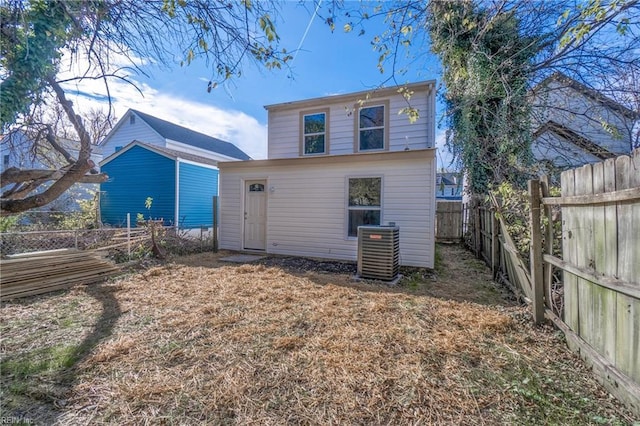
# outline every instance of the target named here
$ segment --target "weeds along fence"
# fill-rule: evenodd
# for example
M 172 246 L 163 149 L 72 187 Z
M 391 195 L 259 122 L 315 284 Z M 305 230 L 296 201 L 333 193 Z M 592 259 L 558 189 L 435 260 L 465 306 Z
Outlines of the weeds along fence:
M 524 259 L 514 243 L 502 214 L 500 201 L 493 197 L 487 206 L 476 201 L 469 208 L 467 243 L 492 269 L 496 278 L 506 283 L 532 307 L 534 320 L 537 324 L 548 318 L 565 334 L 568 345 L 591 367 L 605 387 L 640 415 L 640 148 L 630 155 L 563 172 L 561 176 L 561 197 L 551 197 L 546 179 L 529 181 L 530 212 L 529 217 L 530 247 L 529 259 Z

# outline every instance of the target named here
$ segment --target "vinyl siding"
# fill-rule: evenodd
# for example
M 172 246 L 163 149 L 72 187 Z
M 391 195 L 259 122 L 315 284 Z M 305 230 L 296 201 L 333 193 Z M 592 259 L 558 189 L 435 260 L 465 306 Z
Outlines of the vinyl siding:
M 267 253 L 356 261 L 357 253 L 357 239 L 347 237 L 347 181 L 349 177 L 382 177 L 382 224 L 393 222 L 400 226 L 400 241 L 401 263 L 408 266 L 433 267 L 434 255 L 435 175 L 435 160 L 433 150 L 421 155 L 407 153 L 389 160 L 342 162 L 337 163 L 328 158 L 324 161 L 307 164 L 303 161 L 296 161 L 288 165 L 262 166 L 248 163 L 244 166 L 225 169 L 225 165 L 221 162 L 220 187 L 221 209 L 220 247 L 233 250 L 243 250 L 243 182 L 252 179 L 267 179 L 267 188 L 274 188 L 267 191 L 267 234 L 266 249 Z
M 126 213 L 131 213 L 131 221 L 134 226 L 137 213 L 142 213 L 146 219 L 150 216 L 155 219 L 163 218 L 166 225 L 174 224 L 175 206 L 175 195 L 176 182 L 175 161 L 163 156 L 138 146 L 135 146 L 102 166 L 102 171 L 109 176 L 109 180 L 101 185 L 100 205 L 102 222 L 108 224 L 116 226 L 126 226 Z M 152 206 L 149 212 L 145 207 L 145 201 L 148 196 L 153 198 Z
M 268 114 L 268 158 L 272 159 L 281 158 L 294 158 L 300 156 L 300 113 L 329 108 L 329 155 L 354 154 L 354 141 L 356 125 L 355 108 L 359 98 L 354 98 L 337 102 L 326 99 L 316 107 L 307 105 L 302 108 L 282 109 L 270 110 Z M 376 98 L 367 101 L 365 105 L 375 105 L 389 100 L 389 137 L 388 146 L 390 151 L 400 151 L 408 147 L 412 149 L 434 148 L 435 140 L 435 130 L 434 91 L 429 86 L 415 92 L 411 99 L 411 106 L 419 110 L 420 117 L 415 123 L 410 123 L 406 114 L 397 114 L 401 109 L 407 107 L 407 103 L 401 95 L 396 94 L 392 96 Z
M 128 116 L 122 118 L 123 121 L 119 126 L 102 144 L 102 154 L 104 159 L 116 152 L 116 147 L 123 147 L 135 140 L 138 140 L 153 145 L 164 147 L 166 144 L 164 139 L 141 119 L 137 116 L 134 124 L 130 124 Z
M 545 132 L 533 141 L 531 148 L 533 156 L 537 160 L 550 160 L 556 167 L 567 168 L 578 167 L 585 164 L 600 162 L 602 160 L 561 137 L 556 136 L 553 132 Z
M 203 226 L 211 227 L 213 222 L 212 216 L 213 212 L 212 201 L 214 196 L 218 194 L 218 170 L 187 163 L 179 162 L 179 216 L 178 220 L 180 228 L 191 228 Z
M 621 114 L 570 87 L 558 82 L 551 82 L 547 91 L 538 94 L 533 98 L 532 123 L 534 130 L 551 120 L 568 128 L 598 145 L 615 154 L 628 154 L 631 149 L 631 136 L 629 130 L 633 127 L 632 122 Z M 559 138 L 544 133 L 533 142 L 532 150 L 537 160 L 552 160 L 556 166 L 577 166 L 587 163 L 597 162 L 602 160 L 583 151 L 574 145 L 565 141 L 559 142 Z M 615 136 L 603 127 L 604 122 L 619 134 Z

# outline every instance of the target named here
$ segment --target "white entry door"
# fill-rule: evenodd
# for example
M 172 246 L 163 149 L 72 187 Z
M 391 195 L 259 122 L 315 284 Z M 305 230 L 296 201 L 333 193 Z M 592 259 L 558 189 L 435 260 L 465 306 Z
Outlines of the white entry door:
M 253 180 L 245 182 L 245 196 L 244 227 L 244 249 L 265 250 L 266 244 L 266 180 Z

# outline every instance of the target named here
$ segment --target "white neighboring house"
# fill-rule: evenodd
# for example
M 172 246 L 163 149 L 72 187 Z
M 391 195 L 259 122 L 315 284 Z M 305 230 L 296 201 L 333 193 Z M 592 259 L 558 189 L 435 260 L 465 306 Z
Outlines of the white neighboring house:
M 0 167 L 0 173 L 9 168 L 14 167 L 21 169 L 55 169 L 63 166 L 65 162 L 61 155 L 52 150 L 41 152 L 38 156 L 34 156 L 32 150 L 33 144 L 25 134 L 18 131 L 3 136 L 0 142 L 0 156 L 2 160 Z M 65 212 L 76 211 L 80 208 L 78 201 L 93 199 L 99 188 L 99 184 L 75 183 L 56 200 L 36 210 L 43 211 L 60 211 Z M 58 143 L 69 152 L 72 157 L 77 158 L 81 142 L 68 139 L 59 138 Z M 93 145 L 90 159 L 96 164 L 95 169 L 99 169 L 98 163 L 103 159 L 100 147 Z M 45 184 L 40 188 L 41 192 L 49 186 Z M 2 185 L 3 190 L 8 189 Z
M 265 106 L 268 112 L 268 160 L 220 162 L 220 247 L 225 249 L 354 261 L 357 257 L 357 226 L 398 224 L 400 231 L 400 264 L 409 266 L 434 267 L 435 179 L 436 175 L 435 138 L 435 80 L 404 86 L 412 93 L 410 104 L 419 111 L 419 118 L 412 124 L 406 115 L 397 113 L 408 104 L 398 87 Z
M 531 92 L 533 109 L 532 114 L 533 133 L 532 153 L 543 169 L 568 169 L 630 153 L 632 149 L 632 136 L 640 114 L 562 74 L 555 73 L 536 86 Z
M 249 160 L 249 156 L 233 144 L 192 130 L 133 109 L 129 109 L 100 143 L 104 157 L 106 158 L 136 140 L 141 141 L 148 145 L 161 147 L 218 161 Z

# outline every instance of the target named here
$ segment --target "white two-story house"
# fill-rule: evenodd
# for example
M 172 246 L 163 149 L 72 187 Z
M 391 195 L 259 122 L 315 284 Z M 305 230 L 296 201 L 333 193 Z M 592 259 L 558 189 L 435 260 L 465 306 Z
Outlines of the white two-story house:
M 361 225 L 398 225 L 400 229 L 400 264 L 409 266 L 434 267 L 434 231 L 436 160 L 435 155 L 435 81 L 429 81 L 402 86 L 411 94 L 409 102 L 398 87 L 284 103 L 266 106 L 268 113 L 268 160 L 220 162 L 220 247 L 225 249 L 354 261 L 357 257 L 357 227 Z M 419 111 L 419 118 L 413 122 L 401 111 L 409 105 Z

